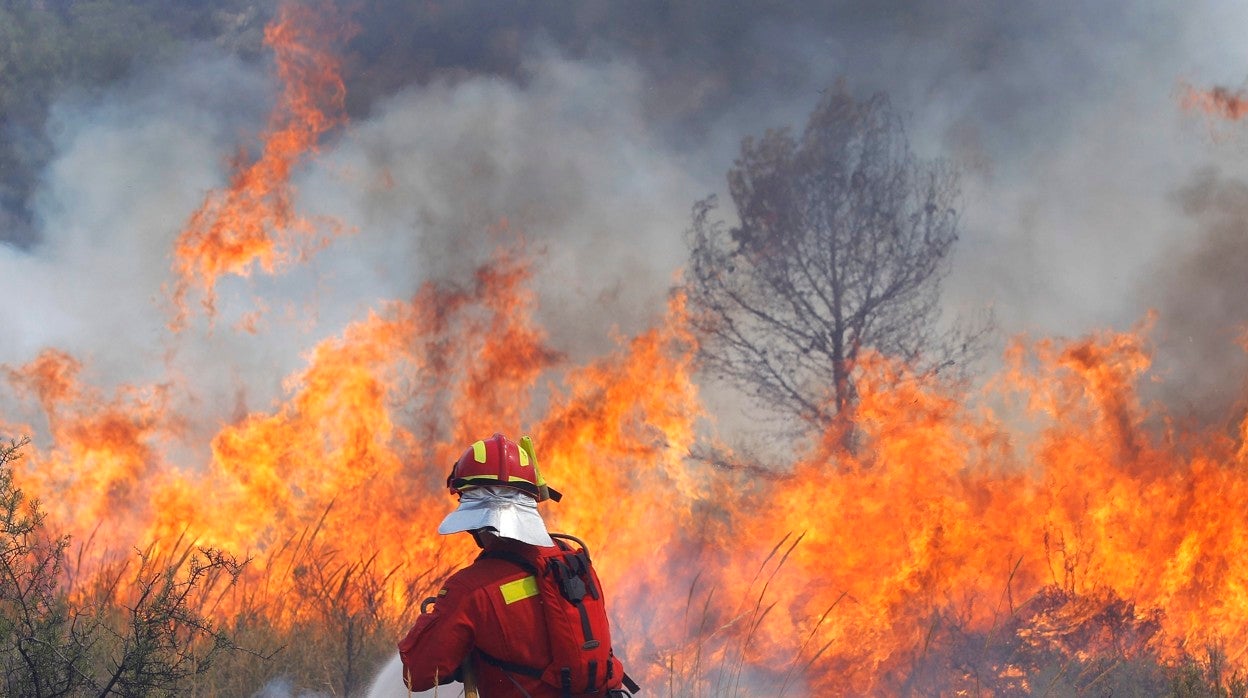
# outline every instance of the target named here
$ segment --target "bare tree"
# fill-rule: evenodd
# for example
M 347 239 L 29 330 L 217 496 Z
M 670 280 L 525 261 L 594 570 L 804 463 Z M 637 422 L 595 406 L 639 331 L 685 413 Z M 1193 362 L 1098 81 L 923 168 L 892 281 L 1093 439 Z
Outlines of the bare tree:
M 695 203 L 689 239 L 691 254 L 685 286 L 694 325 L 702 337 L 701 356 L 705 367 L 760 401 L 773 416 L 800 418 L 799 425 L 826 427 L 855 403 L 854 365 L 866 347 L 903 361 L 922 374 L 942 369 L 972 353 L 984 331 L 940 330 L 938 297 L 950 250 L 958 236 L 958 215 L 954 205 L 959 193 L 957 172 L 945 163 L 922 163 L 912 152 L 900 120 L 883 94 L 857 101 L 840 86 L 830 90 L 812 113 L 799 140 L 784 130 L 769 130 L 759 141 L 746 137 L 727 181 L 740 223 L 735 228 L 713 218 L 715 197 Z

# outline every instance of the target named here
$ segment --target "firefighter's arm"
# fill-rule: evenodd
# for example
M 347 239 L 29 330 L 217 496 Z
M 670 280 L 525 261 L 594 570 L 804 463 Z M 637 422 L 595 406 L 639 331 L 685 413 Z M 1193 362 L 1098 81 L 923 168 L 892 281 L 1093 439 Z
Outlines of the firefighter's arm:
M 414 691 L 428 690 L 437 684 L 444 684 L 461 679 L 455 674 L 472 647 L 475 633 L 471 619 L 473 606 L 477 602 L 474 591 L 449 583 L 441 592 L 432 612 L 421 615 L 398 647 L 404 670 L 404 678 L 409 688 Z

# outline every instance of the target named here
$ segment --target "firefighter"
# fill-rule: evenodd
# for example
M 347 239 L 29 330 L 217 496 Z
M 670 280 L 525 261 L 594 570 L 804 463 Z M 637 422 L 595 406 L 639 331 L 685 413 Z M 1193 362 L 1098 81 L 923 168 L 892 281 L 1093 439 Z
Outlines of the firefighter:
M 413 692 L 456 681 L 464 681 L 467 696 L 478 690 L 480 698 L 560 698 L 578 694 L 543 680 L 542 673 L 552 665 L 553 649 L 547 622 L 560 627 L 556 619 L 548 620 L 538 583 L 542 573 L 536 571 L 550 553 L 559 552 L 538 510 L 538 501 L 561 498 L 541 477 L 530 439 L 524 437 L 519 444 L 497 433 L 490 438 L 473 443 L 455 463 L 447 480 L 448 489 L 459 497 L 459 505 L 439 525 L 439 534 L 468 532 L 483 551 L 473 563 L 450 576 L 434 598 L 426 601 L 433 612 L 424 612 L 398 646 L 407 685 Z M 628 696 L 623 668 L 613 655 L 599 667 L 600 696 Z M 600 610 L 605 633 L 605 607 Z

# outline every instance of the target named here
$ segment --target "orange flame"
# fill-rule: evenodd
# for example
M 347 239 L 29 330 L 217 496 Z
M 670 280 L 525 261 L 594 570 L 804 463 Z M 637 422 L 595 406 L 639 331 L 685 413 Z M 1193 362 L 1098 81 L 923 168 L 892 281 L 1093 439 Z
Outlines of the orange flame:
M 80 362 L 63 352 L 49 349 L 21 369 L 5 368 L 5 373 L 21 394 L 34 395 L 41 407 L 54 446 L 48 454 L 32 458 L 22 482 L 32 496 L 43 501 L 45 509 L 57 520 L 78 523 L 74 531 L 83 539 L 99 534 L 105 547 L 116 542 L 125 549 L 134 544 L 128 538 L 151 514 L 143 504 L 155 483 L 164 475 L 166 465 L 161 455 L 162 441 L 180 432 L 178 417 L 170 415 L 164 402 L 168 385 L 142 389 L 122 387 L 112 399 L 79 384 Z M 27 427 L 10 427 L 16 433 L 33 433 Z
M 1183 93 L 1181 99 L 1181 103 L 1184 108 L 1198 110 L 1206 114 L 1232 121 L 1238 121 L 1248 115 L 1248 94 L 1243 91 L 1233 92 L 1227 88 L 1219 86 L 1206 90 L 1202 90 L 1189 85 L 1183 85 Z
M 1066 342 L 1014 343 L 1009 368 L 974 397 L 951 392 L 878 355 L 862 359 L 854 451 L 838 433 L 762 478 L 747 470 L 724 470 L 689 456 L 706 411 L 691 380 L 694 347 L 678 297 L 661 325 L 621 343 L 617 353 L 560 375 L 561 362 L 534 324 L 527 255 L 506 247 L 464 286 L 427 285 L 409 303 L 392 303 L 311 350 L 306 369 L 286 379 L 287 400 L 270 412 L 251 414 L 215 434 L 207 468 L 179 465 L 168 454 L 180 422 L 155 390 L 122 389 L 110 399 L 79 385 L 80 362 L 54 350 L 7 374 L 48 419 L 53 446 L 22 461 L 21 484 L 54 507 L 58 522 L 114 551 L 183 535 L 254 557 L 243 591 L 261 589 L 273 622 L 292 622 L 300 609 L 281 604 L 316 557 L 358 550 L 382 568 L 427 574 L 466 559 L 464 541 L 432 533 L 453 502 L 443 488 L 447 467 L 466 443 L 496 429 L 519 435 L 531 423 L 548 479 L 567 494 L 563 503 L 544 505 L 554 527 L 589 539 L 612 601 L 622 651 L 652 685 L 668 684 L 674 673 L 703 692 L 744 680 L 815 694 L 900 694 L 964 639 L 1000 633 L 1018 643 L 1090 655 L 1114 644 L 1086 629 L 1115 612 L 1142 632 L 1134 649 L 1170 655 L 1217 639 L 1235 667 L 1248 661 L 1248 602 L 1243 587 L 1248 488 L 1242 438 L 1157 431 L 1159 415 L 1142 405 L 1134 388 L 1150 369 L 1142 330 Z M 1027 667 L 1006 662 L 988 667 L 1000 686 L 1025 684 Z M 400 610 L 412 600 L 396 578 L 386 596 Z M 942 685 L 958 685 L 961 669 L 946 667 Z M 534 388 L 543 374 L 556 378 L 541 397 Z M 220 610 L 259 602 L 253 592 Z
M 1165 414 L 1141 401 L 1136 386 L 1148 376 L 1147 326 L 1065 342 L 1017 340 L 1007 351 L 1008 368 L 972 395 L 918 376 L 887 357 L 867 354 L 856 368 L 859 400 L 851 439 L 837 429 L 764 469 L 728 469 L 692 456 L 713 415 L 694 383 L 696 345 L 679 296 L 651 330 L 618 339 L 616 351 L 583 366 L 568 366 L 533 320 L 532 254 L 519 242 L 505 244 L 463 284 L 427 284 L 408 302 L 391 302 L 307 351 L 305 368 L 286 378 L 282 403 L 196 435 L 170 398 L 178 383 L 100 391 L 84 381 L 90 366 L 53 348 L 23 366 L 2 368 L 8 382 L 42 421 L 3 429 L 44 435 L 17 466 L 18 485 L 48 506 L 51 522 L 91 548 L 74 560 L 76 583 L 83 587 L 126 550 L 196 541 L 252 558 L 239 585 L 214 610 L 224 617 L 249 610 L 281 626 L 301 620 L 300 591 L 333 560 L 383 569 L 381 597 L 399 614 L 470 553 L 464 536 L 438 538 L 436 524 L 454 504 L 443 484 L 450 463 L 469 442 L 496 431 L 534 435 L 546 477 L 567 496 L 561 504 L 543 504 L 552 526 L 586 538 L 609 593 L 620 652 L 647 684 L 682 694 L 778 693 L 844 695 L 1026 691 L 1035 667 L 1019 659 L 1034 649 L 1080 660 L 1104 651 L 1177 653 L 1217 640 L 1234 668 L 1248 669 L 1248 509 L 1248 419 L 1236 434 L 1177 432 Z M 260 162 L 239 173 L 230 192 L 209 198 L 179 241 L 178 303 L 196 279 L 209 305 L 218 276 L 288 261 L 284 232 L 301 228 L 291 208 L 289 169 L 337 120 L 317 106 L 342 100 L 336 61 L 310 46 L 327 39 L 304 6 L 290 4 L 268 33 L 288 88 Z
M 293 212 L 294 189 L 290 181 L 294 167 L 310 152 L 315 152 L 321 136 L 344 121 L 345 87 L 342 80 L 340 58 L 329 48 L 347 38 L 354 29 L 338 15 L 331 3 L 282 3 L 276 22 L 266 27 L 264 40 L 275 52 L 278 76 L 285 87 L 262 136 L 262 155 L 245 167 L 240 156 L 228 190 L 209 192 L 200 208 L 193 213 L 174 246 L 175 268 L 178 277 L 172 296 L 178 314 L 171 325 L 174 330 L 184 327 L 188 312 L 185 300 L 191 286 L 203 293 L 202 304 L 211 316 L 215 311 L 215 290 L 218 280 L 225 274 L 248 276 L 255 265 L 270 274 L 297 258 L 305 258 L 326 242 L 317 238 L 317 226 Z M 335 234 L 342 226 L 324 220 Z
M 487 429 L 504 428 L 519 431 L 519 414 L 529 405 L 528 388 L 558 357 L 543 345 L 543 334 L 527 323 L 532 296 L 521 287 L 530 272 L 516 252 L 504 251 L 494 262 L 481 268 L 469 288 L 427 286 L 408 304 L 395 303 L 348 328 L 342 337 L 321 342 L 309 355 L 309 367 L 285 383 L 292 397 L 273 414 L 253 414 L 215 435 L 208 477 L 175 482 L 155 494 L 158 512 L 149 535 L 166 538 L 188 525 L 202 541 L 217 546 L 263 552 L 280 548 L 314 527 L 340 550 L 375 550 L 381 567 L 423 563 L 438 557 L 441 543 L 409 532 L 433 530 L 454 502 L 444 491 L 444 478 L 460 447 Z M 417 416 L 414 420 L 396 424 L 396 413 Z M 212 491 L 210 501 L 196 495 Z

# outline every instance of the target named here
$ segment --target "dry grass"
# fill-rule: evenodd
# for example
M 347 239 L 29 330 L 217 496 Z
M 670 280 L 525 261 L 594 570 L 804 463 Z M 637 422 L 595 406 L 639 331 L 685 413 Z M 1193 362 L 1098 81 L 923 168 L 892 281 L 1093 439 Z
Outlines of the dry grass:
M 275 548 L 265 559 L 266 574 L 244 579 L 233 592 L 230 631 L 239 646 L 264 651 L 236 653 L 223 662 L 196 688 L 204 695 L 248 695 L 277 681 L 294 693 L 311 691 L 332 696 L 364 695 L 376 669 L 395 653 L 398 638 L 407 630 L 421 597 L 451 571 L 449 565 L 439 563 L 421 570 L 382 569 L 375 553 L 353 557 L 322 540 L 324 515 L 320 521 Z
M 227 553 L 198 546 L 186 534 L 132 551 L 99 550 L 94 535 L 70 548 L 70 541 L 51 532 L 36 504 L 25 500 L 13 483 L 10 463 L 18 459 L 25 440 L 0 444 L 0 630 L 0 690 L 22 695 L 112 695 L 247 696 L 278 680 L 290 692 L 342 696 L 363 695 L 374 672 L 390 656 L 424 592 L 450 572 L 450 566 L 439 562 L 418 571 L 381 567 L 377 554 L 339 551 L 324 532 L 329 505 L 317 521 L 257 558 L 239 561 Z
M 753 648 L 759 631 L 776 605 L 768 597 L 772 584 L 804 536 L 788 533 L 778 542 L 760 564 L 741 598 L 725 606 L 735 609 L 725 618 L 719 608 L 717 590 L 712 587 L 702 595 L 698 587 L 702 572 L 693 579 L 687 592 L 683 618 L 685 643 L 662 657 L 668 678 L 664 687 L 669 698 L 735 698 L 760 695 L 760 690 L 778 698 L 792 693 L 805 694 L 804 678 L 829 648 L 830 643 L 816 649 L 812 645 L 820 628 L 843 598 L 844 594 L 829 606 L 799 644 L 793 656 L 784 666 L 767 668 L 761 671 Z
M 0 584 L 0 669 L 22 695 L 101 695 L 124 684 L 128 695 L 249 696 L 273 684 L 292 694 L 364 695 L 374 670 L 390 658 L 424 594 L 452 570 L 440 562 L 420 570 L 380 567 L 377 555 L 348 555 L 323 538 L 325 516 L 265 554 L 262 569 L 252 560 L 239 561 L 182 537 L 114 558 L 88 580 L 69 576 L 91 556 L 92 538 L 78 545 L 71 559 L 64 541 L 41 529 L 43 519 L 6 484 L 4 465 L 15 459 L 20 443 L 0 444 L 0 502 L 5 510 L 4 584 Z M 1157 618 L 1118 598 L 1077 596 L 1063 578 L 1020 603 L 1014 602 L 1012 571 L 1003 591 L 999 621 L 980 631 L 948 611 L 933 611 L 909 670 L 881 683 L 880 695 L 1055 695 L 1172 696 L 1176 698 L 1248 698 L 1248 679 L 1228 667 L 1226 655 L 1215 643 L 1202 655 L 1163 663 L 1152 650 Z M 739 600 L 722 599 L 717 588 L 700 589 L 701 573 L 689 584 L 684 607 L 684 643 L 662 655 L 667 681 L 645 692 L 683 698 L 809 695 L 808 681 L 829 670 L 831 644 L 818 644 L 819 628 L 835 613 L 845 594 L 831 603 L 803 638 L 793 638 L 794 654 L 787 662 L 766 661 L 756 644 L 775 607 L 770 590 L 804 536 L 788 534 L 765 556 Z M 14 671 L 48 670 L 30 682 L 14 684 Z

